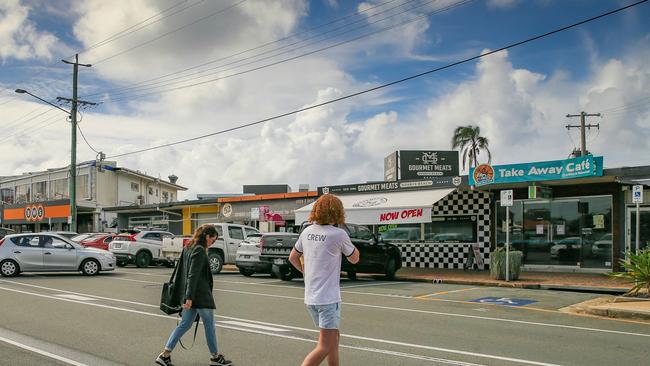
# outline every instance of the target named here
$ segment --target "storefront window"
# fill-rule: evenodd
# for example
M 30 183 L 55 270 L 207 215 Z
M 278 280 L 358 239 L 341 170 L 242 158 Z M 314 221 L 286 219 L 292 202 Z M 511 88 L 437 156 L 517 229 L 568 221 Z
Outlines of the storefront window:
M 417 241 L 421 240 L 421 224 L 402 224 L 400 225 L 383 225 L 379 227 L 379 232 L 381 240 L 393 242 L 408 242 Z
M 4 189 L 0 189 L 0 201 L 5 204 L 13 204 L 14 202 L 14 192 L 13 188 L 2 188 Z
M 585 197 L 570 199 L 516 201 L 510 209 L 510 241 L 514 249 L 522 251 L 524 264 L 579 266 L 583 268 L 611 268 L 612 252 L 611 246 L 612 240 L 612 202 L 610 196 L 604 197 Z M 506 228 L 505 221 L 505 207 L 498 206 L 497 211 L 497 244 L 504 245 Z
M 16 203 L 23 203 L 30 202 L 31 197 L 30 190 L 30 185 L 28 184 L 23 184 L 25 185 L 20 185 L 16 186 Z
M 432 222 L 424 225 L 424 240 L 428 242 L 470 243 L 477 243 L 477 217 L 473 215 L 467 215 L 465 216 L 453 216 L 433 217 Z
M 50 193 L 49 197 L 53 200 L 61 199 L 65 199 L 69 198 L 69 194 L 68 179 L 66 178 L 54 180 L 50 182 Z
M 47 200 L 47 183 L 45 182 L 38 182 L 32 184 L 32 190 L 33 194 L 32 197 L 32 201 L 43 201 Z

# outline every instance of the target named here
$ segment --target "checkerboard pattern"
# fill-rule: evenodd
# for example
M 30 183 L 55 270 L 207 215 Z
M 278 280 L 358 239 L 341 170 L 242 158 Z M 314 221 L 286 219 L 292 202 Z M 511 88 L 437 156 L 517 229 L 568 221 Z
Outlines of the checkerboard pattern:
M 477 219 L 478 241 L 485 265 L 478 268 L 486 270 L 489 263 L 490 239 L 490 198 L 488 193 L 480 191 L 466 191 L 455 191 L 442 200 L 434 204 L 432 212 L 433 216 L 458 215 L 475 215 Z M 406 267 L 462 269 L 471 248 L 472 243 L 442 243 L 438 244 L 428 243 L 404 243 L 399 245 L 401 251 L 403 264 Z

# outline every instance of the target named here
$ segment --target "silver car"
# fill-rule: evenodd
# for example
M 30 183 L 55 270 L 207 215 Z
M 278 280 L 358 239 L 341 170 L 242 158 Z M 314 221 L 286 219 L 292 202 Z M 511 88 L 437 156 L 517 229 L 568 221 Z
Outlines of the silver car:
M 86 248 L 60 235 L 49 233 L 28 233 L 26 234 L 16 234 L 8 235 L 0 240 L 0 274 L 4 277 L 16 276 L 21 272 L 30 272 L 79 271 L 88 276 L 95 275 L 101 271 L 110 271 L 115 269 L 116 263 L 115 256 L 111 253 L 103 250 L 92 248 Z

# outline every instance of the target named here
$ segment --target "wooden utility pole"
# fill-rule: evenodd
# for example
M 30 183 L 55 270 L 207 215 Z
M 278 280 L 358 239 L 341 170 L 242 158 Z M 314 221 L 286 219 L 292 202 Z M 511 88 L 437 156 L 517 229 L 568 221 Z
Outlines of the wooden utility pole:
M 585 130 L 588 129 L 595 128 L 599 129 L 599 124 L 594 125 L 590 124 L 586 125 L 585 122 L 585 118 L 593 116 L 598 117 L 602 115 L 599 113 L 593 114 L 589 114 L 584 111 L 577 115 L 567 114 L 566 117 L 571 118 L 580 117 L 580 125 L 568 125 L 565 127 L 569 130 L 572 128 L 579 128 L 581 136 L 581 156 L 586 156 L 587 152 L 586 143 L 586 135 Z

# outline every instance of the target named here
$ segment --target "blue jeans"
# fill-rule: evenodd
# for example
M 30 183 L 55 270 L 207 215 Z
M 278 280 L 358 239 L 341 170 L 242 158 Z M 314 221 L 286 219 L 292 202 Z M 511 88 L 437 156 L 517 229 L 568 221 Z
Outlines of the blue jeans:
M 188 310 L 184 309 L 183 308 L 181 321 L 171 334 L 169 339 L 165 345 L 165 349 L 171 352 L 184 334 L 191 329 L 198 312 L 199 317 L 203 321 L 206 340 L 210 353 L 215 354 L 218 352 L 214 315 L 214 309 L 199 308 L 201 309 L 192 308 Z

